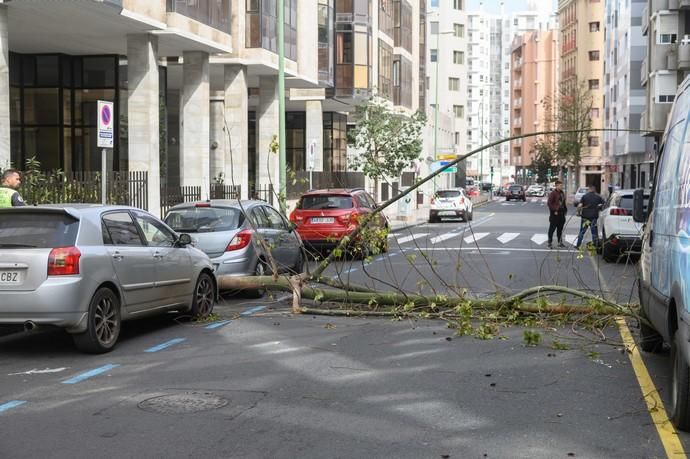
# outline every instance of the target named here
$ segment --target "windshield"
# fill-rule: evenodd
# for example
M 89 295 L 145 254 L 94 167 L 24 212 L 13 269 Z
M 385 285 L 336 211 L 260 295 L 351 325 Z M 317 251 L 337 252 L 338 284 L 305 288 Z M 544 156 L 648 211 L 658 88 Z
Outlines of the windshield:
M 586 188 L 579 188 L 577 192 L 577 194 L 586 194 L 588 191 L 588 189 Z
M 18 248 L 50 248 L 71 246 L 75 245 L 79 221 L 68 215 L 56 213 L 20 212 L 5 214 L 0 217 L 0 249 L 9 247 Z
M 461 196 L 461 192 L 457 190 L 441 190 L 436 193 L 437 197 L 442 198 L 452 198 Z
M 633 204 L 634 200 L 633 195 L 623 195 L 620 200 L 619 207 L 627 210 L 632 211 L 633 209 Z M 648 205 L 649 195 L 644 195 L 643 207 L 646 211 Z
M 522 187 L 520 186 L 511 186 L 510 189 L 510 191 L 521 191 L 522 189 Z
M 171 210 L 164 221 L 177 232 L 191 233 L 198 232 L 215 232 L 233 230 L 239 228 L 244 221 L 241 211 L 235 208 L 213 207 L 191 207 Z
M 345 195 L 311 195 L 302 197 L 300 202 L 298 208 L 306 210 L 340 209 L 347 209 L 353 207 L 353 201 L 351 196 Z

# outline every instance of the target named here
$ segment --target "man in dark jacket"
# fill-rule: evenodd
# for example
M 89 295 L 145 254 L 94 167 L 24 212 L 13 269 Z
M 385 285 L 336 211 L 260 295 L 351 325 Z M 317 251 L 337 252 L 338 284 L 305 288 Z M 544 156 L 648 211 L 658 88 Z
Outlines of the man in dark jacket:
M 592 241 L 596 247 L 598 244 L 598 235 L 597 222 L 601 205 L 603 205 L 605 201 L 596 191 L 596 186 L 589 186 L 588 191 L 581 199 L 578 208 L 580 210 L 581 224 L 576 246 L 576 249 L 580 247 L 583 239 L 588 227 L 591 228 Z
M 562 237 L 563 229 L 565 222 L 567 209 L 565 195 L 562 189 L 563 183 L 558 179 L 555 183 L 555 188 L 549 195 L 547 203 L 550 213 L 549 221 L 548 242 L 548 248 L 553 248 L 552 242 L 554 230 L 557 232 L 558 243 L 558 247 L 563 248 L 565 247 Z

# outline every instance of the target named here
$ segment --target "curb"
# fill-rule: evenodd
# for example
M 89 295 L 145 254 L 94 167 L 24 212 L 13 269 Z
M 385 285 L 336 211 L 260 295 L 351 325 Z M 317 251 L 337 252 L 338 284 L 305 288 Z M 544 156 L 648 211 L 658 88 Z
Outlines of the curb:
M 428 222 L 425 218 L 424 220 L 417 220 L 416 222 L 408 224 L 394 228 L 391 228 L 390 233 L 396 233 L 419 226 Z M 473 204 L 473 209 L 476 208 L 481 207 L 489 203 L 494 202 L 491 200 L 488 200 Z

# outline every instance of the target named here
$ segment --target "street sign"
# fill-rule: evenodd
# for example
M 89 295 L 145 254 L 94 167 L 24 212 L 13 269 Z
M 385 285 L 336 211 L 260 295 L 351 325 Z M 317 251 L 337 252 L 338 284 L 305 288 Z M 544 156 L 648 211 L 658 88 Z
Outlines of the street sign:
M 438 154 L 437 157 L 437 159 L 442 160 L 453 160 L 457 159 L 457 156 L 454 154 Z
M 436 161 L 432 163 L 431 162 L 430 168 L 431 172 L 435 172 L 442 168 L 450 163 L 450 161 Z M 456 173 L 457 171 L 457 167 L 449 167 L 442 172 L 445 173 Z
M 312 140 L 312 141 L 309 146 L 309 151 L 307 161 L 307 166 L 308 170 L 314 170 L 315 166 L 315 156 L 316 140 Z
M 97 114 L 98 118 L 97 123 L 97 148 L 114 148 L 114 123 L 113 102 L 98 100 L 97 103 Z

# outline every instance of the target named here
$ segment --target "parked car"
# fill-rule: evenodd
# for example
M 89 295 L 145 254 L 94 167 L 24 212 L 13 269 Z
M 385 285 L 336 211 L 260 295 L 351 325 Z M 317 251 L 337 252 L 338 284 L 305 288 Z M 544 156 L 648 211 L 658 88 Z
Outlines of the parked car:
M 586 187 L 580 187 L 573 196 L 572 201 L 573 205 L 576 207 L 579 205 L 580 201 L 584 195 L 588 192 L 588 188 Z
M 180 310 L 195 316 L 207 317 L 212 311 L 217 297 L 216 281 L 211 261 L 204 253 L 192 246 L 190 235 L 176 233 L 160 220 L 141 210 L 128 207 L 79 204 L 66 204 L 57 206 L 21 207 L 0 209 L 0 325 L 23 325 L 28 330 L 43 326 L 58 326 L 71 334 L 78 349 L 92 354 L 111 351 L 118 340 L 122 321 L 172 310 Z
M 325 189 L 309 191 L 301 196 L 294 211 L 290 215 L 290 221 L 296 225 L 296 229 L 306 246 L 314 250 L 327 250 L 335 248 L 339 243 L 341 239 L 352 234 L 364 218 L 375 211 L 377 205 L 372 197 L 362 187 L 353 189 Z M 383 213 L 378 213 L 368 225 L 372 230 L 372 234 L 380 252 L 388 251 L 387 234 L 389 227 L 389 222 Z M 365 242 L 361 240 L 352 242 L 349 249 L 354 254 L 366 255 L 371 251 L 369 245 L 370 239 Z
M 688 204 L 688 190 L 690 186 L 690 157 L 685 148 L 690 132 L 686 128 L 690 111 L 690 78 L 685 78 L 678 89 L 660 145 L 656 172 L 648 205 L 648 212 L 644 212 L 644 191 L 635 190 L 633 204 L 633 217 L 637 223 L 644 223 L 641 256 L 638 266 L 640 313 L 640 346 L 644 351 L 656 352 L 661 350 L 663 342 L 670 343 L 670 371 L 668 401 L 669 416 L 675 428 L 690 432 L 690 326 L 690 223 L 690 208 Z
M 190 234 L 196 246 L 210 257 L 217 276 L 240 276 L 263 275 L 272 272 L 271 255 L 280 273 L 303 272 L 304 256 L 302 241 L 292 225 L 274 208 L 264 201 L 211 200 L 179 204 L 170 209 L 165 218 L 166 223 L 176 230 Z M 261 297 L 263 291 L 249 292 Z
M 634 189 L 616 191 L 609 196 L 600 213 L 598 223 L 600 233 L 601 249 L 604 260 L 610 262 L 617 261 L 623 253 L 631 251 L 639 252 L 641 246 L 642 224 L 634 221 L 632 215 Z M 649 200 L 649 195 L 645 193 L 645 200 Z
M 465 192 L 467 196 L 472 197 L 476 197 L 480 195 L 479 187 L 475 186 L 469 186 L 465 188 Z
M 526 193 L 527 196 L 539 197 L 543 197 L 545 194 L 545 189 L 542 185 L 538 185 L 534 184 L 528 187 Z
M 461 218 L 465 221 L 471 221 L 473 218 L 473 206 L 470 197 L 466 195 L 465 191 L 460 188 L 441 190 L 437 191 L 431 201 L 431 206 L 429 212 L 429 223 L 440 221 L 445 217 L 450 217 Z
M 515 183 L 513 182 L 509 182 L 500 187 L 499 192 L 499 196 L 500 196 L 504 197 L 508 195 L 511 186 L 515 185 Z
M 513 199 L 518 200 L 526 201 L 526 197 L 525 188 L 521 185 L 511 185 L 506 192 L 506 201 L 509 201 Z

